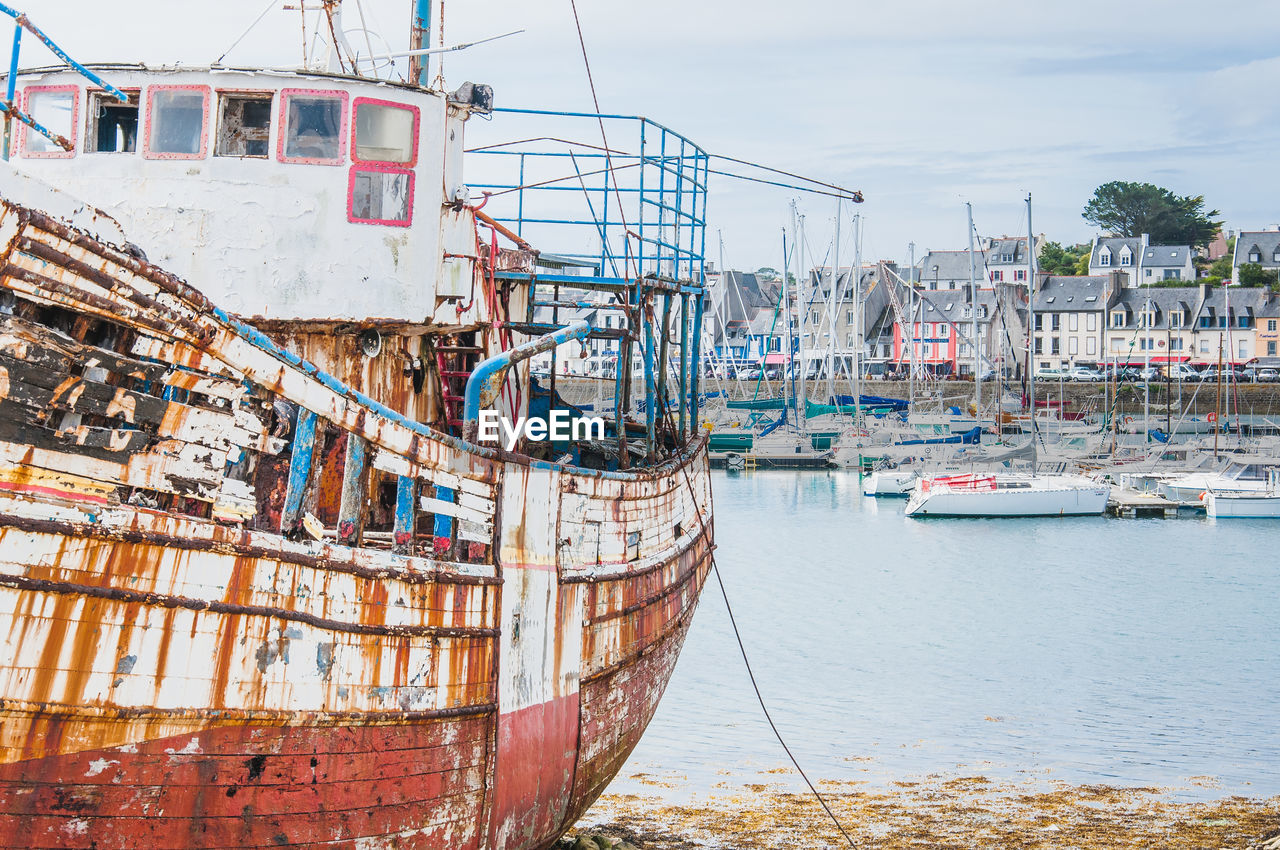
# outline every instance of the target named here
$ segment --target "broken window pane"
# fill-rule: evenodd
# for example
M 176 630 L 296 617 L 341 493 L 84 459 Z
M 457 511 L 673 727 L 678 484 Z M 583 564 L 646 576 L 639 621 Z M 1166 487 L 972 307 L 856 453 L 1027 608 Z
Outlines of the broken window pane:
M 152 91 L 150 102 L 148 149 L 151 153 L 173 154 L 183 156 L 200 157 L 203 153 L 203 145 L 206 93 L 202 90 L 169 90 Z
M 271 117 L 271 95 L 222 95 L 218 139 L 215 148 L 215 156 L 267 158 L 268 152 Z
M 74 120 L 76 101 L 76 91 L 32 91 L 27 94 L 27 113 L 38 123 L 53 133 L 64 137 L 74 142 Z M 25 148 L 28 153 L 39 154 L 67 154 L 63 148 L 32 128 L 27 128 Z
M 365 102 L 358 102 L 356 108 L 356 147 L 354 158 L 361 161 L 372 161 L 394 163 L 408 163 L 413 159 L 414 143 L 415 113 L 410 109 L 384 104 Z
M 284 159 L 329 160 L 337 161 L 340 157 L 340 137 L 342 120 L 343 100 L 335 96 L 301 96 L 293 95 L 288 98 L 284 150 Z
M 412 182 L 410 173 L 366 170 L 356 169 L 352 183 L 350 216 L 352 220 L 380 223 L 399 223 L 408 224 L 410 219 Z
M 137 92 L 127 92 L 129 101 L 123 104 L 114 97 L 103 92 L 92 92 L 89 97 L 89 127 L 87 132 L 86 147 L 93 152 L 137 152 L 137 132 L 139 116 L 139 100 Z

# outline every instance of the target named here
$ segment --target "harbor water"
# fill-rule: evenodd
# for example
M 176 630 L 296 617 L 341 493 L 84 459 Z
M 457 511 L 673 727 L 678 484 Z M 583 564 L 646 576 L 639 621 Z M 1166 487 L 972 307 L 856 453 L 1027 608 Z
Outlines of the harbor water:
M 1185 513 L 1181 519 L 906 519 L 902 501 L 862 497 L 856 472 L 719 473 L 714 480 L 718 564 L 759 685 L 781 731 L 812 779 L 898 782 L 937 773 L 1121 786 L 1157 786 L 1182 799 L 1280 795 L 1280 622 L 1275 579 L 1280 568 L 1280 522 L 1212 521 Z M 609 792 L 685 796 L 706 791 L 729 776 L 772 772 L 789 764 L 757 706 L 715 578 L 710 579 L 672 682 L 648 731 Z

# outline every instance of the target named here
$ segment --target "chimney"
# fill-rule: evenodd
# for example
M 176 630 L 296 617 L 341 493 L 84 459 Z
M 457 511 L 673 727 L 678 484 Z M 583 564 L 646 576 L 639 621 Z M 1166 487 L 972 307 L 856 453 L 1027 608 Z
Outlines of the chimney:
M 1141 233 L 1141 249 L 1144 253 L 1149 244 L 1149 234 L 1145 233 Z

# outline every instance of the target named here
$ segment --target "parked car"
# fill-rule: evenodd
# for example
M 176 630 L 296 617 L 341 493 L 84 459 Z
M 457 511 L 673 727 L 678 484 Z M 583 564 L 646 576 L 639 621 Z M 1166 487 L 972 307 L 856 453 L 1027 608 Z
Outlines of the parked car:
M 1055 381 L 1067 378 L 1066 370 L 1054 368 L 1043 367 L 1035 371 L 1034 376 L 1036 380 L 1050 380 Z
M 1103 373 L 1088 367 L 1078 366 L 1072 368 L 1068 373 L 1067 378 L 1072 381 L 1089 382 L 1101 382 L 1107 379 Z
M 1177 381 L 1198 381 L 1200 376 L 1196 370 L 1187 364 L 1183 363 L 1169 365 L 1167 369 L 1167 374 L 1170 380 Z
M 1153 366 L 1148 366 L 1138 371 L 1136 380 L 1147 382 L 1159 380 L 1162 376 L 1160 368 Z
M 1259 368 L 1254 379 L 1259 382 L 1272 382 L 1280 380 L 1280 370 L 1269 367 Z

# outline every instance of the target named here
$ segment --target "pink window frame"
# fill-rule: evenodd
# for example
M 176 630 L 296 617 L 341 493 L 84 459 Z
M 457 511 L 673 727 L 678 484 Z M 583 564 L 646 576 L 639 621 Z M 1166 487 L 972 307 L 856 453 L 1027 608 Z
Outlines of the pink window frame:
M 345 164 L 346 152 L 349 96 L 347 92 L 339 90 L 331 90 L 286 88 L 279 91 L 279 111 L 277 133 L 277 160 L 286 163 L 339 166 Z M 331 97 L 341 100 L 340 123 L 338 130 L 338 158 L 288 157 L 285 153 L 285 146 L 288 135 L 288 106 L 290 98 L 295 96 L 302 97 Z
M 352 105 L 351 136 L 350 146 L 352 162 L 369 165 L 387 165 L 403 169 L 411 169 L 416 166 L 419 143 L 420 113 L 418 107 L 388 100 L 363 97 L 356 97 Z M 413 117 L 412 136 L 412 153 L 408 162 L 389 162 L 381 160 L 362 160 L 357 158 L 357 144 L 356 139 L 357 127 L 356 114 L 361 104 L 367 104 L 392 107 L 412 112 Z
M 347 197 L 347 218 L 349 222 L 354 223 L 375 224 L 387 226 L 408 227 L 412 225 L 416 174 L 411 168 L 374 163 L 374 164 L 365 163 L 363 164 L 353 164 L 350 168 Z M 391 219 L 372 219 L 358 218 L 353 215 L 354 187 L 357 171 L 368 171 L 397 174 L 405 174 L 409 176 L 407 205 L 408 217 L 405 221 Z
M 30 115 L 30 98 L 32 94 L 63 92 L 71 92 L 73 96 L 73 103 L 71 133 L 72 151 L 64 151 L 59 148 L 53 151 L 43 152 L 30 151 L 27 147 L 28 134 L 41 135 L 20 122 L 17 122 L 21 135 L 19 149 L 24 158 L 66 159 L 74 157 L 79 144 L 80 129 L 79 125 L 80 115 L 81 91 L 79 86 L 71 85 L 59 86 L 29 86 L 23 89 L 22 106 L 23 111 Z
M 144 158 L 159 160 L 201 160 L 207 158 L 208 154 L 210 129 L 210 107 L 212 100 L 212 89 L 205 85 L 154 85 L 146 87 L 145 118 L 143 130 L 142 153 Z M 202 121 L 200 151 L 195 154 L 156 152 L 151 150 L 151 132 L 154 109 L 154 97 L 156 93 L 168 91 L 197 91 L 203 93 Z

